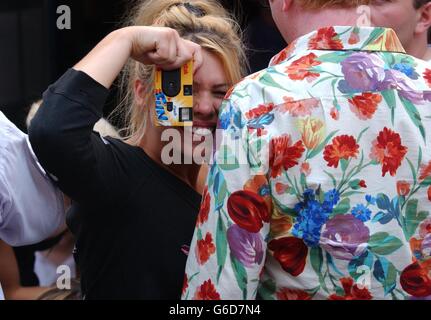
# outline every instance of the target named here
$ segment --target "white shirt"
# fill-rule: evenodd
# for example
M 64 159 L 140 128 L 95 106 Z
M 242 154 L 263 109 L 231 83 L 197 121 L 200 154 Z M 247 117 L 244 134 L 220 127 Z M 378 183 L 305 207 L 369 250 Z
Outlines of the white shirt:
M 62 193 L 54 186 L 38 162 L 31 148 L 27 135 L 22 132 L 0 112 L 0 238 L 12 246 L 20 246 L 39 242 L 49 237 L 61 226 L 65 219 L 65 211 Z

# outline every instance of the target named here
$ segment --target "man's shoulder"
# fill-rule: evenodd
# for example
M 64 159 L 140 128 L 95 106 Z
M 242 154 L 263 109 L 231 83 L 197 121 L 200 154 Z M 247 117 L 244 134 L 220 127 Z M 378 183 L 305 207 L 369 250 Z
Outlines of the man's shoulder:
M 305 100 L 314 97 L 312 84 L 304 79 L 298 81 L 292 78 L 289 68 L 295 59 L 289 59 L 254 73 L 246 77 L 232 88 L 226 97 L 230 103 L 234 105 L 241 110 L 244 114 L 250 111 L 254 111 L 256 108 L 261 109 L 265 107 L 274 108 L 287 102 Z

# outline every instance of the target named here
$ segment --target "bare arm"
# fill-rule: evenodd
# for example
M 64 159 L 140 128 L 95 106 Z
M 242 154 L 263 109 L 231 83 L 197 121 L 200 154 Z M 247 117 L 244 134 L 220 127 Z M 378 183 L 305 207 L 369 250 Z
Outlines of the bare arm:
M 20 284 L 20 280 L 18 267 L 15 255 L 12 248 L 2 241 L 0 239 L 0 282 L 2 285 L 6 299 L 11 300 L 33 300 L 37 299 L 40 295 L 47 291 L 51 289 L 47 287 L 22 287 Z
M 80 62 L 74 66 L 74 69 L 82 71 L 107 88 L 109 88 L 130 57 L 145 64 L 155 64 L 165 69 L 174 69 L 179 67 L 188 61 L 194 58 L 195 62 L 195 70 L 202 64 L 202 58 L 200 46 L 189 41 L 181 38 L 175 30 L 168 28 L 138 26 L 136 27 L 128 27 L 114 31 L 105 38 L 85 57 Z

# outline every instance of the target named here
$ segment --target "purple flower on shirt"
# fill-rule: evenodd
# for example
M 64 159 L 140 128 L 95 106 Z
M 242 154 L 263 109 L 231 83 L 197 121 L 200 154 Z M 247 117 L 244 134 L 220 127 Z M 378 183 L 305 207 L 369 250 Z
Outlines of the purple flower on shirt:
M 431 102 L 431 91 L 424 91 L 423 94 L 423 98 L 424 100 L 429 101 Z
M 431 254 L 431 233 L 428 233 L 424 239 L 423 239 L 421 247 L 422 253 L 425 256 L 430 256 Z
M 363 52 L 358 52 L 351 55 L 342 62 L 341 61 L 342 70 L 345 80 L 341 81 L 339 89 L 344 92 L 348 91 L 352 92 L 375 91 L 379 89 L 381 83 L 385 78 L 385 64 L 383 60 L 376 55 Z
M 399 66 L 392 69 L 385 68 L 385 63 L 377 54 L 373 54 L 362 52 L 358 52 L 351 55 L 342 62 L 342 70 L 345 80 L 340 81 L 339 86 L 339 90 L 344 93 L 351 93 L 369 91 L 381 91 L 394 89 L 398 91 L 400 96 L 413 103 L 418 104 L 422 102 L 424 98 L 422 92 L 412 89 L 415 87 L 405 68 L 401 70 Z
M 228 229 L 227 234 L 227 238 L 230 249 L 235 258 L 239 260 L 244 266 L 248 267 L 252 267 L 254 263 L 259 264 L 262 262 L 264 253 L 261 235 L 258 233 L 253 233 L 249 232 L 234 224 Z
M 326 222 L 321 234 L 320 245 L 335 258 L 343 260 L 350 260 L 361 255 L 366 250 L 370 235 L 368 227 L 365 226 L 363 222 L 352 215 L 338 215 Z
M 386 74 L 384 81 L 380 85 L 380 89 L 383 90 L 395 89 L 399 92 L 399 96 L 404 98 L 416 104 L 421 104 L 424 98 L 422 92 L 412 89 L 415 87 L 411 79 L 406 75 L 402 72 L 397 70 L 391 69 L 390 70 L 386 70 L 385 74 Z

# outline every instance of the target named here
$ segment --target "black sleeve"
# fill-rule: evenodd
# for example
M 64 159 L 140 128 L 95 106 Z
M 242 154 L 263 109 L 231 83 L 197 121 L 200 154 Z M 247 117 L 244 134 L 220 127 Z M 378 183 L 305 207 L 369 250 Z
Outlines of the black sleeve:
M 109 165 L 109 149 L 100 136 L 93 133 L 93 126 L 102 117 L 102 110 L 109 91 L 85 73 L 70 69 L 55 83 L 48 88 L 43 96 L 43 103 L 33 120 L 29 129 L 29 139 L 40 162 L 44 168 L 57 183 L 61 190 L 75 200 L 82 203 L 105 201 L 111 199 L 115 183 L 112 171 L 106 170 Z

